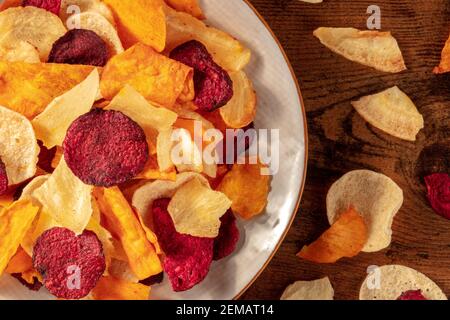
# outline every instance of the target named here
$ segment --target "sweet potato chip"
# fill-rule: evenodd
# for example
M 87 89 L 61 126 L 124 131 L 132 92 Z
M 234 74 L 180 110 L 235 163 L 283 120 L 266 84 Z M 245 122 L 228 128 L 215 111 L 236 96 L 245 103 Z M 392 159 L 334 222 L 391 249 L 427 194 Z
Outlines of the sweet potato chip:
M 29 119 L 33 119 L 37 115 L 43 111 L 52 100 L 66 92 L 78 84 L 88 76 L 92 71 L 94 67 L 90 66 L 55 64 L 12 62 L 0 61 L 0 79 L 2 80 L 0 84 L 0 105 L 4 106 L 22 114 Z
M 440 74 L 450 72 L 450 37 L 449 37 L 445 44 L 444 48 L 443 48 L 441 56 L 441 60 L 439 66 L 434 68 L 433 72 L 436 74 Z
M 137 179 L 150 180 L 166 180 L 175 181 L 177 173 L 174 167 L 170 169 L 165 171 L 161 170 L 156 159 L 154 157 L 150 157 L 144 169 L 136 178 Z
M 154 247 L 152 243 L 147 239 L 147 235 L 145 231 L 142 227 L 135 213 L 124 197 L 118 187 L 114 187 L 107 189 L 96 188 L 94 192 L 99 208 L 106 218 L 107 222 L 107 226 L 114 235 L 118 237 L 128 258 L 128 261 L 133 272 L 140 280 L 145 279 L 162 271 L 162 266 Z
M 280 300 L 334 300 L 334 290 L 330 281 L 328 277 L 320 279 L 311 281 L 298 281 L 288 286 L 282 295 Z
M 221 224 L 220 219 L 227 211 L 231 206 L 231 202 L 223 193 L 212 190 L 197 179 L 192 179 L 177 190 L 170 202 L 168 207 L 168 211 L 172 218 L 177 232 L 197 237 L 208 238 L 216 238 L 219 233 L 219 229 Z
M 42 282 L 42 276 L 33 268 L 31 256 L 26 253 L 20 246 L 18 250 L 10 261 L 5 271 L 7 273 L 12 275 L 19 274 L 22 279 L 27 283 L 31 285 L 35 283 L 36 280 Z
M 99 14 L 106 18 L 112 25 L 115 25 L 114 17 L 112 12 L 107 5 L 100 0 L 61 0 L 61 4 L 59 16 L 64 23 L 72 16 L 79 13 L 91 12 Z
M 262 169 L 266 168 L 259 160 L 257 164 L 250 164 L 250 161 L 246 161 L 248 164 L 235 164 L 230 172 L 227 173 L 218 187 L 218 191 L 223 192 L 232 202 L 232 211 L 245 219 L 250 219 L 262 213 L 267 204 L 270 185 L 270 177 L 261 173 Z
M 112 236 L 110 232 L 104 228 L 101 224 L 100 217 L 96 217 L 95 218 L 93 214 L 85 230 L 89 230 L 95 233 L 102 244 L 103 250 L 105 257 L 106 268 L 108 269 L 115 254 L 114 253 L 115 249 L 112 240 Z
M 362 31 L 352 28 L 330 28 L 320 27 L 314 31 L 314 35 L 321 41 L 321 43 L 334 52 L 350 60 L 376 69 L 384 72 L 397 73 L 406 70 L 406 68 L 401 51 L 396 40 L 390 32 L 368 31 Z
M 0 217 L 0 276 L 7 266 L 10 260 L 15 254 L 19 247 L 21 242 L 29 228 L 30 228 L 35 217 L 39 210 L 39 207 L 35 206 L 28 200 L 20 200 L 1 210 Z
M 82 82 L 69 91 L 58 97 L 53 100 L 42 113 L 32 120 L 32 124 L 36 133 L 37 138 L 42 141 L 45 147 L 50 148 L 57 146 L 62 146 L 65 136 L 70 125 L 80 116 L 88 112 L 93 106 L 99 87 L 99 75 L 97 69 L 94 69 L 88 77 Z
M 198 0 L 165 0 L 166 3 L 176 10 L 179 11 L 185 12 L 197 18 L 198 19 L 204 19 L 203 11 L 199 5 Z
M 3 11 L 9 8 L 13 7 L 17 7 L 21 6 L 23 0 L 5 0 L 0 3 L 0 11 Z
M 40 151 L 33 128 L 29 120 L 19 113 L 0 106 L 0 157 L 5 166 L 8 179 L 9 185 L 14 185 L 22 182 L 34 176 L 37 169 L 38 156 Z
M 166 32 L 165 14 L 163 8 L 163 0 L 135 0 L 131 1 L 115 0 L 103 0 L 113 11 L 117 25 L 120 37 L 125 47 L 128 48 L 139 42 L 150 46 L 159 52 L 163 51 L 165 46 Z
M 101 277 L 96 286 L 92 291 L 92 295 L 95 300 L 148 300 L 150 292 L 150 287 L 139 283 L 135 283 L 129 282 L 109 276 L 107 277 Z
M 343 212 L 333 225 L 319 237 L 320 238 L 308 246 L 304 246 L 300 252 L 296 255 L 301 258 L 317 263 L 334 263 L 344 257 L 353 257 L 360 253 L 367 241 L 368 237 L 368 231 L 363 218 L 359 214 L 355 209 L 349 208 L 347 211 Z
M 251 53 L 249 49 L 245 47 L 237 40 L 228 34 L 224 32 L 214 28 L 206 26 L 203 22 L 188 14 L 183 12 L 179 12 L 165 5 L 167 25 L 167 34 L 166 51 L 168 52 L 181 44 L 191 40 L 196 40 L 204 44 L 212 55 L 216 63 L 228 71 L 238 71 L 243 69 L 250 61 Z
M 120 92 L 127 84 L 133 87 L 137 91 L 146 99 L 158 105 L 166 107 L 170 107 L 174 104 L 181 93 L 187 91 L 192 92 L 191 96 L 194 97 L 193 72 L 191 68 L 176 61 L 168 58 L 154 51 L 151 47 L 138 43 L 121 54 L 114 56 L 106 65 L 101 78 L 101 91 L 104 98 L 110 100 Z
M 424 121 L 423 117 L 419 112 L 414 104 L 409 97 L 396 86 L 379 93 L 364 97 L 359 100 L 351 103 L 361 116 L 373 126 L 395 137 L 410 141 L 415 141 L 416 137 L 420 130 L 424 128 Z
M 40 63 L 39 53 L 35 47 L 25 41 L 8 41 L 8 39 L 0 40 L 0 60 L 13 62 Z

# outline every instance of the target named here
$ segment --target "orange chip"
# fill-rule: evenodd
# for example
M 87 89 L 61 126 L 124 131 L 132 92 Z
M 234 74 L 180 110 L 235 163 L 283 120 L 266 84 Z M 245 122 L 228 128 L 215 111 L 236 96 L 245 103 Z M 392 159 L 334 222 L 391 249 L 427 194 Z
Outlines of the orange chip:
M 149 159 L 144 169 L 135 179 L 152 180 L 166 180 L 175 181 L 177 173 L 174 167 L 170 171 L 166 172 L 161 172 L 158 165 L 157 160 L 153 157 L 149 157 Z
M 234 213 L 238 214 L 245 219 L 250 219 L 262 213 L 267 204 L 269 191 L 270 177 L 262 174 L 263 169 L 268 169 L 259 161 L 255 164 L 249 164 L 256 161 L 250 161 L 247 159 L 246 164 L 235 164 L 230 172 L 227 173 L 220 184 L 217 190 L 224 193 L 233 202 L 231 207 Z
M 204 19 L 203 11 L 199 5 L 198 0 L 165 0 L 167 4 L 178 11 L 182 11 L 190 14 L 195 17 L 199 19 Z
M 148 100 L 160 106 L 169 107 L 173 106 L 181 93 L 187 90 L 191 93 L 192 100 L 194 98 L 193 69 L 181 63 L 171 59 L 154 51 L 151 47 L 139 43 L 125 51 L 124 53 L 114 56 L 107 64 L 103 72 L 100 86 L 103 97 L 109 100 L 118 94 L 127 84 L 131 86 L 135 89 Z
M 228 165 L 218 165 L 217 170 L 217 174 L 215 178 L 207 177 L 206 177 L 208 180 L 211 187 L 211 189 L 216 190 L 222 181 L 225 175 L 229 172 L 228 167 Z
M 357 211 L 353 208 L 350 208 L 340 216 L 337 221 L 314 242 L 308 246 L 304 246 L 297 256 L 304 259 L 317 263 L 334 263 L 344 257 L 353 257 L 360 253 L 367 241 L 368 237 L 368 231 L 363 219 Z
M 22 0 L 5 0 L 0 3 L 0 11 L 3 11 L 9 8 L 14 7 L 18 7 L 22 5 Z
M 105 3 L 110 6 L 114 14 L 120 38 L 125 48 L 128 48 L 139 42 L 141 42 L 152 47 L 159 52 L 163 51 L 165 47 L 166 35 L 166 29 L 165 14 L 163 10 L 163 0 L 135 0 L 131 1 L 115 0 L 104 0 Z
M 92 290 L 92 295 L 95 300 L 148 300 L 150 291 L 150 287 L 139 283 L 134 283 L 126 281 L 109 276 L 105 277 L 103 275 L 97 283 L 96 287 Z
M 11 274 L 21 274 L 21 276 L 27 283 L 32 284 L 34 283 L 34 279 L 37 279 L 42 282 L 42 277 L 33 267 L 32 263 L 32 259 L 20 246 L 19 248 L 14 256 L 10 261 L 5 271 L 6 273 Z
M 114 235 L 118 237 L 128 258 L 130 266 L 134 274 L 141 280 L 160 273 L 162 269 L 161 263 L 155 249 L 154 245 L 148 240 L 146 232 L 142 227 L 135 213 L 117 186 L 109 189 L 95 188 L 94 193 L 100 209 L 106 218 L 106 223 L 105 227 Z
M 33 119 L 37 115 L 41 113 L 53 99 L 68 91 L 85 79 L 92 71 L 94 67 L 89 66 L 58 64 L 35 63 L 31 64 L 22 62 L 14 62 L 0 61 L 0 105 L 22 114 L 29 119 Z
M 450 72 L 450 37 L 449 37 L 442 52 L 441 57 L 441 61 L 439 66 L 434 68 L 433 73 L 438 74 Z

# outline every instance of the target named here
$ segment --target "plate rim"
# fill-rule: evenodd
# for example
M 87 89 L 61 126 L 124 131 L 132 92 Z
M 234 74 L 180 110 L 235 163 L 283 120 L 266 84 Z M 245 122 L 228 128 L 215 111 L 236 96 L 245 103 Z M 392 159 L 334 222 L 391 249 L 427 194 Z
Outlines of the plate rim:
M 308 126 L 303 96 L 300 87 L 299 82 L 294 69 L 281 43 L 276 35 L 265 19 L 249 0 L 241 0 L 247 5 L 269 32 L 279 48 L 288 67 L 291 75 L 295 84 L 303 117 L 305 150 L 303 176 L 294 211 L 292 212 L 290 220 L 274 249 L 263 265 L 248 283 L 239 292 L 232 300 L 236 300 L 240 298 L 254 283 L 265 270 L 276 254 L 291 228 L 298 213 L 305 187 L 308 168 L 309 152 L 309 145 Z

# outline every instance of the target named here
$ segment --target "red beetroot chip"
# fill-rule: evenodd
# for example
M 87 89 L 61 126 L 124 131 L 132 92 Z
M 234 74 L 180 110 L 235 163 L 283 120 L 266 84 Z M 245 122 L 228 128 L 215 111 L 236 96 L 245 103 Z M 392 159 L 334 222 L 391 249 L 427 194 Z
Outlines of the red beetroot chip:
M 222 259 L 228 256 L 233 253 L 240 238 L 240 234 L 236 223 L 236 219 L 232 211 L 228 210 L 226 214 L 221 217 L 221 225 L 218 236 L 214 242 L 214 254 L 213 259 L 218 260 Z
M 64 150 L 64 157 L 69 167 L 76 176 L 86 184 L 104 187 L 109 187 L 126 182 L 140 173 L 144 168 L 149 156 L 149 152 L 145 134 L 139 125 L 121 112 L 115 111 L 107 111 L 99 109 L 95 109 L 80 117 L 72 123 L 68 130 L 63 144 Z
M 6 169 L 4 162 L 0 158 L 0 195 L 2 195 L 6 193 L 8 189 L 8 183 L 9 185 Z
M 86 65 L 99 66 L 104 66 L 108 60 L 108 47 L 104 40 L 99 37 L 96 33 L 90 30 L 78 29 L 73 29 L 68 31 L 65 35 L 60 38 L 53 44 L 52 49 L 49 55 L 48 62 L 53 63 Z
M 192 40 L 181 45 L 174 49 L 170 54 L 171 58 L 191 67 L 194 69 L 194 83 L 196 95 L 194 101 L 195 105 L 202 111 L 212 111 L 226 105 L 233 96 L 233 83 L 228 73 L 217 64 L 216 64 L 204 45 L 196 40 Z
M 68 299 L 80 299 L 88 295 L 104 272 L 106 267 L 105 260 L 101 243 L 95 234 L 90 231 L 86 231 L 82 234 L 78 236 L 70 230 L 65 228 L 53 228 L 43 233 L 37 240 L 33 250 L 33 266 L 43 277 L 43 284 L 52 294 L 59 298 Z
M 403 293 L 401 295 L 397 300 L 429 300 L 423 296 L 421 290 L 411 290 Z
M 162 249 L 166 256 L 164 260 L 163 267 L 168 276 L 174 291 L 184 291 L 190 289 L 199 283 L 207 276 L 213 257 L 213 249 L 214 239 L 195 237 L 178 233 L 175 229 L 172 219 L 167 210 L 167 207 L 170 201 L 169 199 L 156 200 L 153 204 L 153 219 L 155 231 Z
M 23 0 L 22 2 L 22 6 L 32 6 L 47 10 L 48 11 L 56 15 L 59 15 L 61 4 L 61 0 Z
M 437 173 L 429 176 L 425 177 L 425 180 L 428 191 L 428 198 L 430 202 L 433 209 L 440 215 L 450 220 L 450 176 L 445 173 Z

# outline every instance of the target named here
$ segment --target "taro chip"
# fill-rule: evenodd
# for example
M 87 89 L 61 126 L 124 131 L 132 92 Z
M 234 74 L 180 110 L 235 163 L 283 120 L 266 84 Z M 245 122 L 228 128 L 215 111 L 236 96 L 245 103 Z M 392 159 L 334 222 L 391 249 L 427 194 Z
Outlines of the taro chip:
M 40 151 L 33 128 L 29 120 L 19 113 L 0 106 L 0 157 L 5 166 L 9 185 L 14 185 L 22 182 L 34 176 L 36 172 L 39 153 Z
M 179 11 L 185 12 L 193 16 L 198 19 L 204 19 L 203 11 L 202 10 L 198 2 L 198 0 L 165 0 L 166 3 L 176 10 Z
M 320 27 L 314 31 L 314 35 L 321 41 L 321 43 L 334 52 L 350 60 L 376 69 L 384 72 L 397 73 L 406 70 L 406 68 L 401 51 L 396 40 L 390 32 L 368 31 L 362 31 L 352 28 L 332 28 Z
M 56 15 L 58 15 L 60 10 L 61 4 L 61 0 L 23 0 L 22 2 L 22 6 L 26 7 L 27 6 L 32 6 L 43 9 L 52 13 Z
M 18 249 L 22 240 L 32 224 L 39 210 L 39 207 L 33 205 L 31 201 L 27 200 L 20 200 L 3 209 L 0 215 L 0 276 L 7 266 L 11 258 L 14 256 Z
M 107 64 L 103 71 L 101 79 L 101 91 L 104 98 L 111 101 L 127 84 L 133 87 L 146 99 L 158 105 L 166 107 L 170 107 L 174 105 L 180 95 L 185 92 L 190 92 L 191 100 L 194 98 L 193 69 L 181 63 L 166 57 L 154 51 L 151 47 L 138 43 L 121 54 L 114 56 Z
M 0 61 L 0 77 L 2 81 L 0 85 L 0 104 L 23 115 L 29 119 L 32 119 L 43 111 L 54 98 L 60 96 L 74 87 L 88 77 L 93 70 L 92 66 L 69 65 L 37 63 L 29 64 L 30 63 Z
M 450 220 L 450 176 L 445 173 L 437 173 L 425 177 L 425 180 L 428 192 L 428 198 L 435 212 L 444 217 Z
M 434 68 L 433 72 L 436 74 L 440 74 L 450 72 L 450 37 L 449 37 L 446 42 L 441 55 L 441 60 L 439 66 Z
M 3 60 L 13 62 L 40 63 L 39 53 L 36 48 L 32 45 L 25 41 L 11 41 L 7 39 L 0 40 L 0 59 Z
M 119 238 L 123 248 L 128 258 L 128 261 L 133 272 L 137 276 L 139 280 L 145 279 L 162 271 L 162 266 L 153 244 L 148 240 L 146 232 L 141 225 L 140 222 L 132 208 L 124 197 L 119 188 L 114 187 L 107 189 L 95 188 L 95 195 L 100 209 L 107 221 L 107 227 L 115 236 Z
M 107 5 L 100 0 L 61 0 L 61 9 L 59 15 L 63 22 L 66 22 L 66 26 L 73 26 L 67 22 L 68 19 L 79 13 L 94 13 L 99 14 L 106 18 L 110 23 L 110 24 L 115 25 L 114 17 L 112 12 Z M 74 13 L 73 7 L 78 8 L 77 13 Z
M 89 111 L 94 103 L 99 86 L 99 76 L 98 72 L 95 68 L 90 75 L 82 82 L 69 91 L 53 100 L 42 113 L 32 120 L 33 127 L 36 133 L 36 137 L 44 143 L 45 147 L 50 148 L 57 146 L 62 146 L 66 133 L 69 127 L 75 119 Z
M 366 226 L 364 220 L 357 211 L 351 208 L 344 212 L 343 212 L 332 226 L 320 236 L 318 240 L 307 246 L 304 246 L 301 251 L 297 254 L 298 257 L 317 263 L 334 263 L 345 257 L 353 257 L 360 253 L 367 241 L 368 235 Z
M 423 117 L 419 112 L 414 104 L 408 96 L 396 86 L 379 93 L 364 97 L 357 101 L 352 102 L 353 106 L 360 115 L 373 126 L 395 137 L 409 141 L 415 141 L 416 137 L 420 130 L 424 128 L 424 121 Z
M 407 292 L 420 290 L 423 297 L 427 300 L 447 300 L 446 295 L 436 283 L 425 275 L 409 267 L 398 265 L 385 265 L 373 270 L 367 277 L 363 283 L 360 290 L 359 297 L 360 300 L 396 300 Z M 380 286 L 374 286 L 373 281 L 374 277 L 378 277 Z
M 231 201 L 222 192 L 214 191 L 207 187 L 197 179 L 193 179 L 178 189 L 172 198 L 168 207 L 168 211 L 173 220 L 177 232 L 197 237 L 211 238 L 215 238 L 219 235 L 219 231 L 221 224 L 220 219 L 227 211 L 231 206 Z
M 232 254 L 235 250 L 240 237 L 239 230 L 236 223 L 236 219 L 232 211 L 228 210 L 226 214 L 222 216 L 220 220 L 221 224 L 218 237 L 214 240 L 214 255 L 213 259 L 217 261 L 222 259 Z
M 92 296 L 94 300 L 148 300 L 150 292 L 150 287 L 143 284 L 130 282 L 119 279 L 114 277 L 109 276 L 101 277 L 96 286 L 92 292 Z
M 283 293 L 280 300 L 334 300 L 334 290 L 330 281 L 328 277 L 320 279 L 311 281 L 298 281 L 288 286 Z
M 163 8 L 163 2 L 160 0 L 135 0 L 131 1 L 115 0 L 103 0 L 112 10 L 117 24 L 119 35 L 125 47 L 129 48 L 137 43 L 141 43 L 153 47 L 156 51 L 160 52 L 164 50 L 166 38 L 166 23 L 165 14 Z
M 253 164 L 247 159 L 246 164 L 235 164 L 232 169 L 224 177 L 218 188 L 218 191 L 223 192 L 232 202 L 232 211 L 244 219 L 248 220 L 261 214 L 264 210 L 267 204 L 268 195 L 270 190 L 270 176 L 263 174 L 264 169 L 268 169 L 258 160 L 257 164 Z
M 363 217 L 368 230 L 368 239 L 362 251 L 367 252 L 377 252 L 389 246 L 391 242 L 392 234 L 392 226 L 393 220 L 403 203 L 403 191 L 393 180 L 382 174 L 367 170 L 355 170 L 346 174 L 333 184 L 328 192 L 327 199 L 327 212 L 329 223 L 332 224 L 336 222 L 340 213 L 345 212 L 351 205 Z

